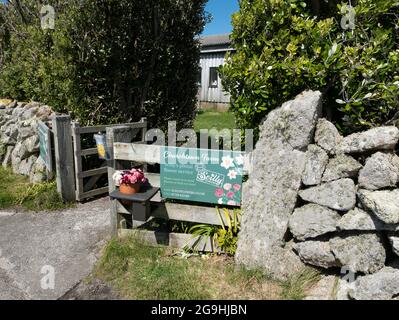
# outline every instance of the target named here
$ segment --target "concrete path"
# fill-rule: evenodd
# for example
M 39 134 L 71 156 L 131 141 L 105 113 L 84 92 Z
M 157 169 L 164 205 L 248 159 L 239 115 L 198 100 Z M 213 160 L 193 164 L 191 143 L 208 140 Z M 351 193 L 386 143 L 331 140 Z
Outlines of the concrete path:
M 88 203 L 80 204 L 75 208 L 57 212 L 48 212 L 34 213 L 7 211 L 0 211 L 0 300 L 9 299 L 58 299 L 70 290 L 91 273 L 94 266 L 99 257 L 100 251 L 109 238 L 110 230 L 109 207 L 108 197 Z

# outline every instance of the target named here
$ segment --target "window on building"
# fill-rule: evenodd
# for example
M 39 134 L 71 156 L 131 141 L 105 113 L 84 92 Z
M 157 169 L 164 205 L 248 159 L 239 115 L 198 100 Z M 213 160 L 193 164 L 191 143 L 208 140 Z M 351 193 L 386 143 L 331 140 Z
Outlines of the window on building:
M 197 84 L 200 88 L 202 85 L 202 67 L 200 67 L 197 75 Z
M 218 86 L 218 68 L 216 67 L 211 67 L 209 71 L 209 87 L 212 88 L 217 88 Z

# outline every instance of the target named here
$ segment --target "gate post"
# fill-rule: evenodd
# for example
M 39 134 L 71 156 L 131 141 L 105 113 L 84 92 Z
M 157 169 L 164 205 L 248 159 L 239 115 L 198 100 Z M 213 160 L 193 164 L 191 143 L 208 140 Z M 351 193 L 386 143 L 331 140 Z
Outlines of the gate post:
M 116 188 L 115 184 L 113 180 L 113 176 L 116 170 L 123 169 L 123 165 L 114 158 L 114 142 L 130 143 L 132 139 L 132 128 L 127 126 L 117 126 L 113 127 L 106 127 L 106 142 L 109 149 L 110 156 L 110 160 L 108 162 L 108 179 L 109 193 L 113 192 Z M 111 236 L 117 236 L 118 234 L 119 223 L 121 222 L 121 218 L 118 213 L 117 204 L 117 199 L 111 199 L 110 209 L 111 229 Z
M 73 152 L 71 122 L 71 117 L 67 115 L 55 115 L 52 120 L 53 126 L 55 151 L 56 165 L 56 172 L 57 190 L 61 195 L 63 200 L 69 202 L 75 201 L 76 197 Z

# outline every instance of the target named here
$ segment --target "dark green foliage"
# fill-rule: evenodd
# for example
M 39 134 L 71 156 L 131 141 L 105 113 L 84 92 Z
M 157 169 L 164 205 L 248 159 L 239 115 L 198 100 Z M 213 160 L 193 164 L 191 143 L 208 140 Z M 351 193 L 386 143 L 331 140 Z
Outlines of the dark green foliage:
M 193 119 L 197 92 L 196 79 L 199 55 L 199 46 L 197 36 L 202 30 L 207 18 L 204 12 L 204 7 L 207 0 L 192 1 L 158 0 L 92 0 L 58 0 L 51 3 L 55 7 L 56 17 L 55 30 L 42 30 L 40 26 L 40 15 L 41 1 L 33 0 L 25 0 L 21 6 L 19 1 L 14 1 L 3 8 L 0 17 L 0 25 L 2 16 L 11 35 L 9 43 L 2 44 L 0 34 L 0 57 L 4 57 L 5 61 L 0 67 L 0 95 L 23 100 L 33 99 L 46 103 L 63 112 L 67 111 L 84 124 L 136 121 L 142 116 L 147 116 L 153 126 L 165 126 L 167 120 L 177 120 L 179 125 L 188 125 Z
M 347 1 L 342 1 L 258 0 L 241 0 L 240 10 L 233 18 L 234 29 L 232 37 L 237 52 L 222 70 L 223 84 L 232 95 L 232 108 L 240 127 L 253 128 L 258 126 L 267 113 L 306 89 L 321 90 L 325 95 L 325 115 L 336 123 L 343 132 L 347 133 L 383 124 L 393 124 L 399 117 L 399 44 L 399 2 L 394 0 L 362 0 L 352 1 L 355 11 L 355 29 L 345 31 L 341 26 L 341 18 L 348 12 Z

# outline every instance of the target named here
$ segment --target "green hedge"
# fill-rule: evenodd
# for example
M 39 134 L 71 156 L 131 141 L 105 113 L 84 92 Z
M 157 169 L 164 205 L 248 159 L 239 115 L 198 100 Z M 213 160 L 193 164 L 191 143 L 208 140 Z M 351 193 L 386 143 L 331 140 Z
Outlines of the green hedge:
M 197 91 L 196 78 L 198 70 L 199 44 L 196 36 L 202 31 L 207 18 L 203 8 L 207 0 L 186 1 L 164 0 L 61 0 L 51 1 L 56 13 L 55 30 L 42 30 L 40 24 L 40 1 L 27 0 L 22 2 L 15 1 L 0 8 L 0 23 L 10 36 L 0 35 L 0 95 L 21 100 L 37 100 L 51 105 L 58 111 L 70 113 L 84 124 L 94 124 L 124 122 L 137 120 L 142 116 L 147 116 L 153 126 L 164 127 L 167 120 L 177 120 L 179 125 L 189 125 L 193 119 Z
M 340 1 L 258 0 L 241 0 L 240 10 L 233 18 L 234 29 L 232 38 L 237 51 L 221 71 L 224 85 L 232 96 L 232 109 L 241 127 L 250 128 L 257 127 L 267 113 L 306 89 L 322 90 L 325 98 L 325 115 L 336 123 L 344 134 L 383 124 L 393 124 L 399 117 L 399 45 L 399 2 L 392 0 L 355 0 L 351 2 L 355 10 L 355 28 L 344 30 L 341 26 L 341 20 L 349 13 L 348 1 Z

